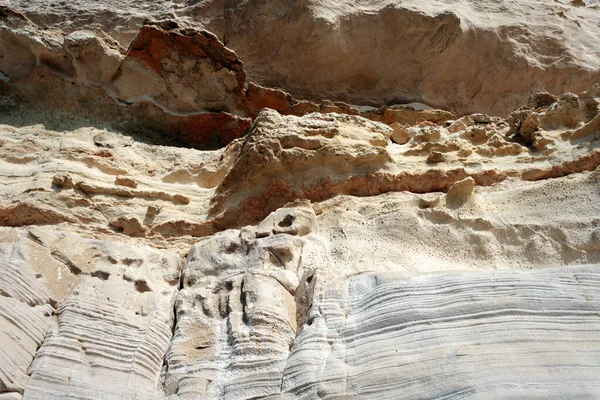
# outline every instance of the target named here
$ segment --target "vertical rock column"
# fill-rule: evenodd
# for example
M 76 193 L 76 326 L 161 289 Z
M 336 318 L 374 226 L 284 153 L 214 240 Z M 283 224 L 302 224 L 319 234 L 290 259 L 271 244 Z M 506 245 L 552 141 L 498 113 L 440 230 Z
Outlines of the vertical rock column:
M 181 399 L 213 398 L 244 399 L 276 395 L 281 392 L 282 374 L 297 331 L 297 308 L 295 298 L 304 240 L 302 236 L 309 233 L 314 215 L 310 207 L 293 209 L 283 208 L 273 213 L 259 226 L 221 232 L 198 243 L 189 254 L 183 277 L 183 287 L 177 301 L 177 323 L 172 345 L 167 356 L 167 374 L 165 382 L 166 395 L 176 395 Z

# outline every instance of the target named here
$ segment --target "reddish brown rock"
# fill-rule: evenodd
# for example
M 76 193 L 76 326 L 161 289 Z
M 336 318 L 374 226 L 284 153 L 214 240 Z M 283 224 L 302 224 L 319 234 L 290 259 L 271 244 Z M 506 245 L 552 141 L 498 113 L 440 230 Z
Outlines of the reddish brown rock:
M 287 114 L 293 106 L 299 103 L 291 95 L 279 89 L 267 88 L 259 85 L 253 82 L 249 82 L 246 94 L 246 111 L 247 115 L 254 119 L 263 108 L 269 108 L 277 111 L 283 114 Z M 297 113 L 291 112 L 292 115 Z M 295 110 L 300 111 L 296 108 Z
M 359 115 L 369 119 L 385 123 L 389 125 L 395 123 L 411 125 L 415 125 L 421 122 L 428 121 L 437 124 L 442 124 L 447 121 L 455 118 L 454 114 L 447 111 L 434 109 L 416 110 L 410 107 L 389 107 L 383 106 L 376 110 L 364 112 Z
M 224 111 L 239 114 L 244 114 L 244 89 L 246 76 L 241 62 L 234 52 L 228 49 L 210 32 L 178 28 L 176 23 L 158 23 L 154 25 L 144 25 L 131 45 L 121 66 L 107 89 L 121 100 L 129 103 L 149 99 L 164 109 L 177 114 L 207 111 Z
M 441 124 L 456 117 L 452 113 L 442 110 L 427 109 L 417 110 L 409 106 L 403 107 L 390 107 L 384 106 L 371 111 L 359 111 L 359 109 L 343 102 L 324 100 L 319 104 L 306 100 L 298 100 L 283 90 L 264 87 L 250 81 L 246 94 L 246 112 L 253 120 L 263 108 L 269 108 L 277 111 L 283 115 L 291 115 L 302 116 L 313 112 L 330 113 L 337 113 L 351 115 L 359 115 L 365 118 L 391 125 L 396 123 L 414 125 L 420 122 L 428 121 L 437 124 Z
M 411 138 L 411 137 L 404 125 L 402 125 L 398 123 L 394 123 L 390 125 L 391 127 L 394 131 L 391 137 L 392 141 L 397 144 L 404 144 L 408 142 Z
M 446 161 L 446 157 L 443 153 L 435 151 L 433 151 L 428 155 L 427 159 L 427 163 L 431 164 L 435 164 L 440 163 Z
M 74 115 L 85 116 L 94 126 L 108 125 L 136 135 L 140 134 L 162 143 L 212 149 L 224 146 L 232 140 L 245 134 L 252 121 L 245 118 L 245 73 L 240 60 L 211 33 L 189 29 L 180 29 L 166 23 L 143 26 L 127 53 L 113 40 L 102 32 L 76 31 L 66 35 L 61 32 L 40 28 L 21 14 L 3 6 L 0 10 L 0 81 L 3 96 L 2 105 L 5 118 L 18 118 L 24 124 L 39 123 L 57 130 L 70 129 Z
M 177 135 L 190 147 L 198 148 L 223 147 L 235 139 L 244 136 L 250 128 L 253 120 L 224 112 L 218 113 L 213 113 L 199 114 L 178 118 L 173 124 L 173 128 Z

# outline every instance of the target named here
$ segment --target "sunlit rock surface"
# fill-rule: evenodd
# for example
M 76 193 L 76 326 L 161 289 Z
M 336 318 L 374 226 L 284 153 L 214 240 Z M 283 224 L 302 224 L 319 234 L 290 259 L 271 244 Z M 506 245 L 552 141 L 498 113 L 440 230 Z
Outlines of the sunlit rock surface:
M 0 399 L 403 399 L 600 398 L 600 349 L 597 338 L 600 327 L 600 81 L 597 46 L 600 9 L 597 1 L 482 2 L 464 1 L 305 1 L 289 3 L 215 0 L 198 2 L 50 2 L 11 0 L 0 5 Z

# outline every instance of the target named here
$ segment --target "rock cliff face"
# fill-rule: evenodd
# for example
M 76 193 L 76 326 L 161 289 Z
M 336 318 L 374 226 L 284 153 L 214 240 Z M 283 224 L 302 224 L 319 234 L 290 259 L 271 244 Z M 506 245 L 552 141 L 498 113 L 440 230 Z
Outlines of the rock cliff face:
M 177 19 L 193 26 L 213 32 L 243 59 L 250 78 L 264 85 L 281 87 L 297 96 L 318 100 L 329 98 L 357 104 L 377 105 L 417 101 L 460 112 L 508 113 L 525 101 L 530 93 L 545 90 L 555 93 L 580 92 L 599 80 L 600 62 L 597 47 L 599 41 L 600 5 L 597 0 L 557 1 L 501 0 L 497 1 L 439 0 L 385 0 L 341 1 L 313 0 L 274 2 L 254 0 L 159 1 L 133 2 L 124 1 L 94 2 L 79 0 L 62 3 L 11 0 L 7 3 L 22 10 L 37 23 L 60 28 L 68 32 L 90 25 L 103 29 L 125 47 L 129 46 L 144 19 Z
M 341 1 L 260 2 L 256 1 L 47 2 L 11 0 L 0 7 L 0 399 L 305 399 L 324 398 L 389 399 L 600 398 L 600 344 L 600 105 L 599 2 Z

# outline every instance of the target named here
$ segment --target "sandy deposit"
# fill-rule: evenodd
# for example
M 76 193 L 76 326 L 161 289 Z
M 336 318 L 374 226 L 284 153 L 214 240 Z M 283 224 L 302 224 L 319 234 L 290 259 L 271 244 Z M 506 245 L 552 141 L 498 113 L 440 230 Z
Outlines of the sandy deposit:
M 598 330 L 600 326 L 600 96 L 597 43 L 598 5 L 593 2 L 346 2 L 308 1 L 280 4 L 248 1 L 53 3 L 16 1 L 0 8 L 0 400 L 72 398 L 243 399 L 382 398 L 595 398 L 600 396 Z

